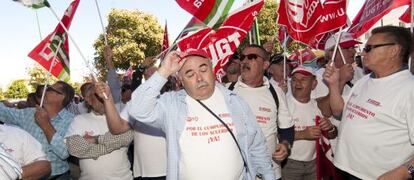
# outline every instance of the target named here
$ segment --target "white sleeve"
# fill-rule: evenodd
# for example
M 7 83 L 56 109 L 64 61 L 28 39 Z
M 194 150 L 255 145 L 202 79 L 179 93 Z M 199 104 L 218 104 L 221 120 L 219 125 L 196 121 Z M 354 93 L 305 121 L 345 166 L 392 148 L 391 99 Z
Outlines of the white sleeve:
M 48 160 L 46 155 L 43 151 L 42 149 L 42 145 L 33 137 L 29 134 L 25 132 L 20 135 L 25 139 L 24 142 L 24 149 L 23 153 L 24 153 L 23 159 L 24 157 L 24 165 L 26 165 L 36 161 L 43 160 Z
M 81 134 L 81 129 L 83 129 L 80 123 L 81 122 L 87 120 L 80 117 L 83 115 L 78 115 L 76 116 L 75 116 L 73 121 L 71 123 L 65 135 L 65 138 L 71 136 L 75 135 L 79 135 L 83 136 L 83 134 Z
M 278 127 L 283 129 L 292 127 L 293 125 L 294 127 L 294 122 L 292 117 L 288 109 L 288 107 L 285 93 L 283 91 L 280 87 L 276 86 L 274 88 L 277 94 L 279 102 L 278 112 Z

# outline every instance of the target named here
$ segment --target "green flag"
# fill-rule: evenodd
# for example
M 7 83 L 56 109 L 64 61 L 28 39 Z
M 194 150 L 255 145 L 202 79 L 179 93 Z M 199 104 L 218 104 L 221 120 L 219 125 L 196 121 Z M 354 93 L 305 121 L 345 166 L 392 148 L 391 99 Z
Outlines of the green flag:
M 22 4 L 27 7 L 33 8 L 34 9 L 38 9 L 44 7 L 50 7 L 50 6 L 47 0 L 14 0 L 12 1 L 18 2 Z

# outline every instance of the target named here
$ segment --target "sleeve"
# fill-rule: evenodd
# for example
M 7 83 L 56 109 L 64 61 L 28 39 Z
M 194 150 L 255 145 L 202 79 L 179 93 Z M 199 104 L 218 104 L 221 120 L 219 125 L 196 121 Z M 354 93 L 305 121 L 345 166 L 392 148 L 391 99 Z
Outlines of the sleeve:
M 283 129 L 289 128 L 294 126 L 294 122 L 292 117 L 290 113 L 288 108 L 286 96 L 282 89 L 280 87 L 276 86 L 274 88 L 277 94 L 279 100 L 278 115 L 278 121 L 277 119 L 278 124 L 278 128 Z
M 9 124 L 19 126 L 20 121 L 18 121 L 22 118 L 18 118 L 20 113 L 23 111 L 15 108 L 12 108 L 6 107 L 1 101 L 0 106 L 0 121 L 4 122 L 5 124 Z
M 142 122 L 160 129 L 163 129 L 164 125 L 164 121 L 165 117 L 166 109 L 165 105 L 163 105 L 163 102 L 160 97 L 160 91 L 165 83 L 167 82 L 167 79 L 163 77 L 156 71 L 151 78 L 143 84 L 141 85 L 133 92 L 131 100 L 125 109 L 128 111 L 128 115 L 134 119 L 138 120 Z M 168 92 L 163 95 L 169 94 Z
M 134 133 L 131 129 L 126 132 L 122 134 L 117 135 L 113 135 L 109 132 L 105 133 L 104 135 L 100 135 L 98 138 L 98 144 L 106 145 L 105 146 L 106 148 L 113 151 L 114 150 L 120 149 L 122 147 L 126 147 L 132 142 Z
M 248 151 L 249 154 L 252 166 L 257 172 L 257 173 L 262 175 L 262 179 L 269 180 L 274 180 L 275 176 L 274 171 L 272 167 L 272 160 L 270 155 L 267 150 L 267 148 L 266 141 L 261 129 L 257 123 L 254 116 L 249 107 L 247 104 L 242 103 L 240 104 L 244 107 L 242 108 L 248 110 L 243 112 L 247 113 L 246 114 L 245 117 L 247 117 L 246 122 L 247 122 L 247 126 L 252 128 L 253 132 L 248 135 L 253 134 L 252 136 L 247 138 L 252 138 L 252 143 L 250 143 L 248 148 L 249 152 Z
M 110 151 L 102 144 L 94 144 L 90 143 L 83 138 L 82 136 L 78 135 L 73 135 L 66 138 L 66 140 L 67 148 L 70 154 L 76 157 L 86 159 L 91 158 L 95 159 L 99 157 L 100 156 L 110 153 Z
M 110 88 L 114 103 L 117 103 L 121 101 L 120 95 L 121 97 L 121 88 L 120 81 L 118 79 L 115 69 L 110 69 L 108 72 L 107 77 L 107 81 Z
M 33 137 L 29 134 L 24 131 L 21 131 L 19 135 L 24 136 L 25 141 L 24 142 L 24 151 L 24 164 L 22 165 L 26 165 L 32 163 L 36 161 L 47 160 L 47 155 L 43 152 L 42 147 L 42 145 Z

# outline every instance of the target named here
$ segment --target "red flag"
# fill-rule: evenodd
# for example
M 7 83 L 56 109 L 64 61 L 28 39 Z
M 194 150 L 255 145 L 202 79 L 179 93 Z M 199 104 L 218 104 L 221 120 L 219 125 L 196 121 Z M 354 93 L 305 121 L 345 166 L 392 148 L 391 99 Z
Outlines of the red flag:
M 406 23 L 410 23 L 411 21 L 411 6 L 403 13 L 405 14 L 401 15 L 399 19 L 403 22 Z
M 219 28 L 215 31 L 208 27 L 201 29 L 196 32 L 181 39 L 177 44 L 181 51 L 184 51 L 191 48 L 196 49 L 204 49 L 210 56 L 212 60 L 214 71 L 218 77 L 224 76 L 224 72 L 223 68 L 227 62 L 230 56 L 234 53 L 236 49 L 240 44 L 246 35 L 250 28 L 253 23 L 254 17 L 258 14 L 264 3 L 264 0 L 257 0 L 244 6 L 238 10 L 229 15 Z
M 162 51 L 163 51 L 169 48 L 169 39 L 168 34 L 167 23 L 166 21 L 165 26 L 163 40 Z
M 234 1 L 235 0 L 211 0 L 207 1 L 203 0 L 176 0 L 177 4 L 196 18 L 201 21 L 208 26 L 212 28 L 213 27 L 218 23 L 223 21 L 227 15 Z
M 347 17 L 345 12 L 346 6 L 346 0 L 326 0 L 322 6 L 320 0 L 289 0 L 288 2 L 285 0 L 281 0 L 280 5 L 278 11 L 279 16 L 278 20 L 278 24 L 286 26 L 289 34 L 293 39 L 309 45 L 315 42 L 316 38 L 325 33 L 338 29 L 346 24 Z
M 68 35 L 60 24 L 58 25 L 52 33 L 51 33 L 34 48 L 28 55 L 31 58 L 37 62 L 41 65 L 48 71 L 52 64 L 51 74 L 61 80 L 68 81 L 70 77 L 69 60 L 69 52 Z M 69 29 L 71 22 L 79 4 L 80 0 L 74 0 L 65 12 L 61 20 L 67 29 Z M 52 65 L 53 58 L 56 51 L 58 52 L 56 58 Z M 58 50 L 59 41 L 61 44 Z
M 334 155 L 331 148 L 330 142 L 327 135 L 327 132 L 323 132 L 321 137 L 320 138 L 316 140 L 316 168 L 317 180 L 326 179 L 328 179 L 341 180 L 342 178 L 340 174 L 333 164 L 333 161 Z M 319 123 L 321 117 L 320 116 L 316 116 L 315 118 L 315 122 L 318 127 Z
M 380 0 L 366 0 L 366 1 L 361 9 L 357 15 L 354 19 L 348 31 L 348 32 L 353 33 L 355 38 L 359 37 L 360 36 L 370 29 L 373 25 L 385 15 L 389 13 L 390 11 L 394 9 L 402 6 L 411 4 L 411 0 L 386 0 L 388 1 Z

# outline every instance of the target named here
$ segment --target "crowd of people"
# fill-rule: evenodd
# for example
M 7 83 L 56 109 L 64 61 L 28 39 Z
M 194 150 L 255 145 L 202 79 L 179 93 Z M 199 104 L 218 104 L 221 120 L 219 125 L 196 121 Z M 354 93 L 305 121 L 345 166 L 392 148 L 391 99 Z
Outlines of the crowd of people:
M 82 101 L 74 101 L 75 89 L 61 80 L 49 86 L 39 85 L 35 92 L 28 95 L 27 101 L 15 104 L 7 101 L 0 103 L 0 135 L 0 179 L 43 179 L 64 180 L 73 178 L 68 162 L 78 164 L 80 169 L 80 179 L 141 179 L 145 180 L 180 179 L 223 179 L 306 180 L 317 179 L 317 141 L 327 138 L 333 151 L 333 164 L 341 179 L 414 179 L 414 68 L 409 69 L 408 58 L 414 56 L 412 35 L 407 29 L 393 26 L 383 26 L 373 30 L 361 53 L 355 50 L 361 44 L 348 33 L 343 33 L 340 38 L 332 36 L 325 44 L 325 57 L 321 58 L 317 68 L 305 65 L 294 67 L 284 64 L 284 57 L 280 54 L 272 54 L 271 41 L 263 46 L 251 44 L 231 56 L 226 68 L 226 76 L 217 82 L 210 57 L 204 50 L 170 51 L 158 67 L 154 66 L 154 57 L 147 57 L 135 70 L 131 79 L 124 78 L 120 81 L 112 61 L 112 49 L 107 45 L 103 51 L 108 71 L 105 82 L 85 82 L 80 88 Z M 355 62 L 358 52 L 362 59 L 362 68 Z M 335 50 L 336 38 L 339 42 L 339 51 Z M 42 99 L 42 91 L 46 92 Z

